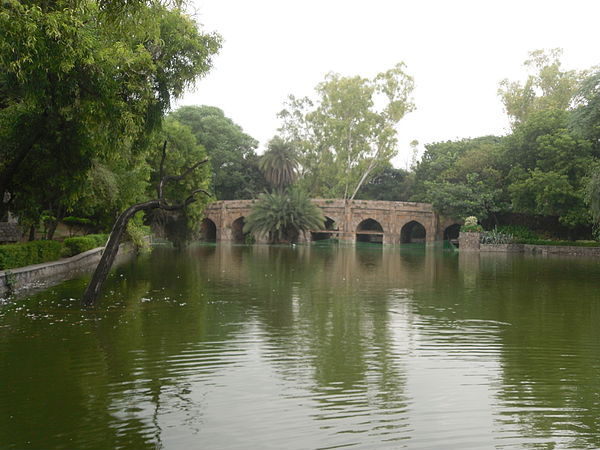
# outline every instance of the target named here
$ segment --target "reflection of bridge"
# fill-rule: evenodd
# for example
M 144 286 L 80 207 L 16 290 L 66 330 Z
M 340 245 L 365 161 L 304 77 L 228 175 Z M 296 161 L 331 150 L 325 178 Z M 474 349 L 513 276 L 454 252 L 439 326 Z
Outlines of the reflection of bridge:
M 360 241 L 394 244 L 417 242 L 430 242 L 459 236 L 457 222 L 437 215 L 430 204 L 423 203 L 355 200 L 351 202 L 337 199 L 315 199 L 312 201 L 322 209 L 326 217 L 325 230 L 315 230 L 300 239 L 305 241 L 326 239 L 332 237 L 351 242 Z M 250 213 L 254 200 L 217 201 L 206 207 L 202 228 L 206 240 L 243 242 L 245 238 L 243 231 L 244 220 Z

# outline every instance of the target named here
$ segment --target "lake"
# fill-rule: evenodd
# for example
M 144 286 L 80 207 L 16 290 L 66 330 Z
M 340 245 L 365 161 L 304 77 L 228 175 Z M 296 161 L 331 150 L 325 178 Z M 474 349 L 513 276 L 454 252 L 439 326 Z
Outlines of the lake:
M 89 278 L 83 276 L 26 297 L 1 301 L 0 312 L 0 449 L 275 449 L 564 449 L 600 448 L 600 261 L 595 259 L 497 254 L 469 254 L 418 247 L 394 248 L 371 244 L 353 246 L 319 245 L 293 247 L 197 245 L 180 252 L 163 246 L 115 269 L 108 281 L 100 305 L 92 311 L 81 310 L 79 299 Z

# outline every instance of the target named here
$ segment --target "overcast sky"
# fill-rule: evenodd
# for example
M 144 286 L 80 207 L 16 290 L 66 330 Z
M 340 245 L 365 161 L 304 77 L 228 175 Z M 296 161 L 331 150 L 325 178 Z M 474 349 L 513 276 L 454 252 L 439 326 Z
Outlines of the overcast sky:
M 406 71 L 415 78 L 414 100 L 417 109 L 405 117 L 398 126 L 400 156 L 393 161 L 397 167 L 405 167 L 410 157 L 409 143 L 414 139 L 419 140 L 421 150 L 426 143 L 491 134 L 502 135 L 508 132 L 508 122 L 497 93 L 501 79 L 524 79 L 526 74 L 522 64 L 532 50 L 559 47 L 565 49 L 562 60 L 564 69 L 586 69 L 599 64 L 598 31 L 600 20 L 600 0 L 545 1 L 531 0 L 479 0 L 475 1 L 447 0 L 396 1 L 388 0 L 355 1 L 351 0 L 194 0 L 195 17 L 207 31 L 218 31 L 225 40 L 210 75 L 198 82 L 194 91 L 186 94 L 177 105 L 204 104 L 219 107 L 249 134 L 260 141 L 259 153 L 276 132 L 279 122 L 276 115 L 289 93 L 298 96 L 313 95 L 314 88 L 328 72 L 369 77 L 393 67 L 398 61 L 406 62 Z

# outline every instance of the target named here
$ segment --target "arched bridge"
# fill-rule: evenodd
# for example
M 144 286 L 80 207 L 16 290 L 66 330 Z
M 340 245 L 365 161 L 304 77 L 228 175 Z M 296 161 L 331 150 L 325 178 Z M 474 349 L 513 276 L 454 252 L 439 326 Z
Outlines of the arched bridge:
M 456 221 L 439 216 L 435 213 L 431 204 L 423 203 L 361 200 L 347 201 L 339 199 L 313 199 L 312 201 L 322 209 L 326 217 L 325 230 L 315 230 L 301 237 L 300 241 L 320 240 L 332 237 L 349 242 L 363 241 L 370 242 L 380 242 L 386 244 L 396 244 L 416 242 L 430 242 L 458 237 L 458 225 Z M 220 241 L 244 242 L 243 226 L 246 218 L 250 213 L 255 200 L 232 200 L 228 201 L 218 201 L 207 206 L 202 226 L 203 235 L 207 240 Z

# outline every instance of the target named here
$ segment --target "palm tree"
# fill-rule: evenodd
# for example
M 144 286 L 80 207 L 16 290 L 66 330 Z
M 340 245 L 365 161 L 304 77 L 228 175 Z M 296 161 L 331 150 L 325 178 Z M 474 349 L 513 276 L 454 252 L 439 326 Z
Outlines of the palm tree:
M 297 152 L 291 144 L 285 141 L 280 136 L 275 136 L 268 144 L 268 149 L 260 159 L 259 166 L 269 184 L 275 189 L 283 189 L 294 183 L 298 175 L 297 169 L 299 164 Z
M 248 217 L 244 226 L 244 231 L 256 235 L 267 234 L 271 243 L 285 243 L 297 241 L 301 232 L 323 229 L 325 220 L 322 210 L 310 201 L 309 197 L 302 191 L 295 189 L 285 191 L 280 190 L 270 193 L 261 194 Z

